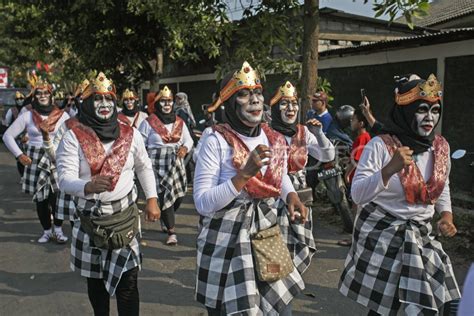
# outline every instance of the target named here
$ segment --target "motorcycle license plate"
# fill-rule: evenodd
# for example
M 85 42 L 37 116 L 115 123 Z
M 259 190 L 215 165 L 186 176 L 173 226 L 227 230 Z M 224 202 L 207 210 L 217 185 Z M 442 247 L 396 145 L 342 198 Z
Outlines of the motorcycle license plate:
M 318 173 L 318 179 L 322 180 L 338 176 L 339 175 L 343 173 L 337 168 L 332 168 L 330 169 L 326 169 L 319 172 Z

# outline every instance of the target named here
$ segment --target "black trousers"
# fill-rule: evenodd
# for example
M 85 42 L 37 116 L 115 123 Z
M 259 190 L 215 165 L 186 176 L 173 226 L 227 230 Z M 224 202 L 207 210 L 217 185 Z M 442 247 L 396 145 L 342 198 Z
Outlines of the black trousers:
M 48 230 L 52 228 L 51 221 L 51 213 L 54 216 L 56 209 L 56 203 L 57 193 L 49 193 L 48 199 L 40 202 L 36 202 L 36 208 L 38 217 L 42 226 L 44 230 Z M 58 219 L 54 218 L 54 226 L 61 226 L 63 221 Z
M 23 177 L 23 173 L 24 173 L 25 166 L 18 161 L 17 162 L 17 169 L 19 173 L 20 177 Z
M 117 310 L 119 315 L 131 316 L 135 316 L 139 315 L 139 295 L 137 283 L 138 271 L 138 267 L 137 267 L 124 273 L 123 274 L 116 289 Z M 105 287 L 104 281 L 101 279 L 87 278 L 88 296 L 94 311 L 94 316 L 108 316 L 110 311 L 110 296 Z
M 173 230 L 175 226 L 175 213 L 179 208 L 181 204 L 182 200 L 182 198 L 178 198 L 173 205 L 173 206 L 165 210 L 161 209 L 161 218 L 163 222 L 168 230 L 169 233 L 171 233 L 174 231 L 170 232 L 169 229 Z M 158 199 L 160 207 L 165 204 L 164 203 L 164 193 L 160 193 L 158 196 Z

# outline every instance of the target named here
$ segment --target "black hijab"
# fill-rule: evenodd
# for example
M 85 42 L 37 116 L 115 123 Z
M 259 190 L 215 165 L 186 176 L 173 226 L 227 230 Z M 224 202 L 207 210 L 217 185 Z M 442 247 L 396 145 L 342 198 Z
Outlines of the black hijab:
M 118 114 L 116 105 L 116 101 L 114 99 L 114 110 L 113 114 L 109 119 L 105 120 L 98 118 L 95 113 L 94 102 L 94 93 L 90 96 L 81 103 L 81 110 L 79 118 L 79 122 L 93 129 L 99 138 L 103 142 L 108 142 L 116 140 L 120 134 L 120 129 L 118 119 Z
M 418 100 L 410 104 L 402 106 L 395 103 L 391 111 L 388 123 L 384 128 L 384 132 L 395 136 L 399 139 L 403 146 L 406 146 L 413 150 L 416 155 L 424 152 L 431 148 L 435 135 L 434 129 L 439 122 L 435 125 L 430 135 L 426 136 L 420 136 L 417 131 L 417 126 L 415 116 L 415 114 L 419 106 L 423 103 L 427 103 L 427 101 L 422 100 Z M 414 88 L 416 85 L 425 81 L 421 79 L 416 79 L 407 82 L 403 82 L 398 84 L 399 93 L 402 94 Z
M 275 104 L 271 107 L 271 114 L 272 120 L 271 125 L 273 129 L 288 137 L 292 137 L 296 134 L 297 130 L 297 128 L 298 120 L 295 120 L 295 122 L 291 124 L 285 123 L 282 118 L 282 112 L 279 107 L 279 106 L 280 101 Z
M 164 113 L 162 107 L 160 103 L 160 99 L 155 102 L 155 113 L 163 124 L 165 124 L 165 125 L 174 123 L 176 120 L 176 115 L 174 111 L 174 103 L 170 113 Z
M 127 116 L 130 117 L 134 117 L 136 113 L 137 113 L 139 109 L 138 108 L 138 101 L 134 100 L 134 107 L 130 110 L 129 110 L 124 102 L 123 106 L 122 113 Z
M 39 114 L 47 116 L 51 113 L 55 106 L 53 104 L 52 100 L 52 96 L 49 97 L 49 102 L 47 106 L 42 106 L 39 102 L 36 96 L 33 96 L 32 101 L 32 105 L 33 109 L 39 113 Z

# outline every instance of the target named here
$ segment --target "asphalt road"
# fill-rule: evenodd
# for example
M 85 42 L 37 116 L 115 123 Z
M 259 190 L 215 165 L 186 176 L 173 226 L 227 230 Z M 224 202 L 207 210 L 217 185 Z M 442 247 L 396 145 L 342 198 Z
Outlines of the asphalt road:
M 92 311 L 87 296 L 85 279 L 70 271 L 69 264 L 70 243 L 59 245 L 54 243 L 38 244 L 36 241 L 42 231 L 30 196 L 21 193 L 19 181 L 14 159 L 9 155 L 1 143 L 0 151 L 0 315 L 91 315 Z M 143 230 L 142 249 L 144 257 L 143 268 L 139 275 L 139 284 L 142 315 L 206 315 L 205 309 L 194 301 L 195 263 L 195 245 L 198 217 L 193 205 L 191 196 L 188 194 L 177 216 L 178 247 L 170 247 L 163 244 L 166 236 L 160 231 L 159 224 L 146 223 Z M 347 236 L 339 233 L 340 229 L 318 219 L 319 211 L 317 207 L 314 212 L 316 224 L 314 229 L 318 250 L 309 269 L 304 275 L 306 290 L 293 301 L 294 315 L 367 315 L 367 310 L 338 293 L 337 285 L 348 248 L 337 246 L 336 241 Z M 70 223 L 63 224 L 66 235 L 70 235 Z M 115 301 L 111 301 L 112 315 L 116 315 Z

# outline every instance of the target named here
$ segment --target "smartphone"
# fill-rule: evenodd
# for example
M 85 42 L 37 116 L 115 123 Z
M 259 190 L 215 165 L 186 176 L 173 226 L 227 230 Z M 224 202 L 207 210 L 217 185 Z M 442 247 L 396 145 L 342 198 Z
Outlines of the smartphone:
M 360 89 L 361 99 L 362 102 L 360 103 L 364 104 L 365 102 L 366 92 L 365 94 L 365 89 Z

